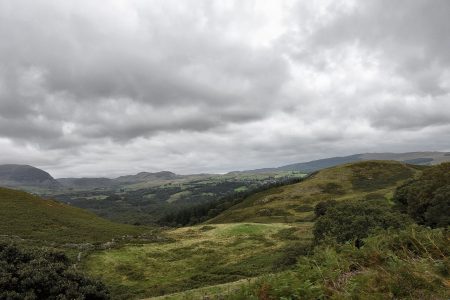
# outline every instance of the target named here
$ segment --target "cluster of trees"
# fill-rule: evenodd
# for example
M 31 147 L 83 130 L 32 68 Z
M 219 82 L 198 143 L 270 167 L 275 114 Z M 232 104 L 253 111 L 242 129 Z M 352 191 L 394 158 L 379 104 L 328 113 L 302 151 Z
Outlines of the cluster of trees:
M 16 245 L 0 243 L 0 299 L 56 299 L 60 300 L 71 299 L 88 299 L 95 300 L 110 299 L 109 293 L 105 286 L 100 282 L 88 278 L 74 268 L 67 257 L 62 253 L 49 250 L 35 249 L 29 249 Z

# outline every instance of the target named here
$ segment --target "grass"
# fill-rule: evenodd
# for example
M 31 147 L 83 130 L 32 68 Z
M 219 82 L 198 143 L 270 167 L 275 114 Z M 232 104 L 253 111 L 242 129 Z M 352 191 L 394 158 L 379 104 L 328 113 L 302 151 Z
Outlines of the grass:
M 247 222 L 269 223 L 273 222 L 278 223 L 310 222 L 314 215 L 312 208 L 318 202 L 331 199 L 339 201 L 363 199 L 369 197 L 391 199 L 393 192 L 397 186 L 406 180 L 420 174 L 420 169 L 403 163 L 387 161 L 367 161 L 342 165 L 322 170 L 300 183 L 274 188 L 251 196 L 207 222 L 211 224 L 222 223 Z
M 229 295 L 238 291 L 242 289 L 243 286 L 249 285 L 258 278 L 248 278 L 228 283 L 209 286 L 172 294 L 144 299 L 145 300 L 190 300 L 207 299 L 213 297 L 215 297 L 211 299 L 222 299 L 218 297 L 224 297 L 224 295 Z
M 308 244 L 311 238 L 310 233 L 311 224 L 292 225 L 282 224 L 264 224 L 238 223 L 188 227 L 171 230 L 166 233 L 173 241 L 169 243 L 161 244 L 129 245 L 116 249 L 93 253 L 83 262 L 83 267 L 90 275 L 101 278 L 111 289 L 115 297 L 119 299 L 132 299 L 138 297 L 145 297 L 156 296 L 250 278 L 273 271 L 274 265 L 283 254 L 283 250 L 294 242 Z M 290 237 L 278 233 L 289 228 L 293 228 Z
M 363 247 L 358 249 L 351 245 L 325 246 L 317 248 L 313 255 L 301 258 L 296 268 L 288 272 L 284 272 L 270 277 L 261 278 L 248 285 L 242 285 L 239 291 L 222 295 L 221 299 L 245 300 L 250 299 L 368 299 L 450 299 L 450 252 L 449 233 L 445 230 L 433 230 L 417 226 L 413 226 L 404 230 L 383 232 L 378 235 L 367 238 Z
M 32 239 L 42 241 L 61 243 L 79 243 L 83 242 L 98 243 L 106 241 L 126 235 L 136 235 L 141 234 L 147 230 L 146 228 L 120 224 L 110 222 L 82 209 L 77 208 L 54 201 L 50 200 L 46 200 L 28 193 L 0 187 L 0 235 L 7 236 L 17 236 L 23 239 Z

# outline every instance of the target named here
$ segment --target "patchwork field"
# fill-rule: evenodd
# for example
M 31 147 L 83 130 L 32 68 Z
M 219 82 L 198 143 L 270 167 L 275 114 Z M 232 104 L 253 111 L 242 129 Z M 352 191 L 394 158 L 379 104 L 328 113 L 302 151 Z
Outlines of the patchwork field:
M 155 296 L 250 278 L 277 270 L 282 265 L 289 246 L 309 243 L 311 236 L 310 231 L 312 224 L 306 223 L 297 225 L 240 223 L 232 224 L 204 225 L 177 229 L 166 232 L 170 242 L 155 244 L 129 245 L 116 249 L 107 250 L 91 254 L 83 263 L 83 269 L 93 276 L 100 278 L 110 287 L 115 297 L 119 299 L 126 299 Z

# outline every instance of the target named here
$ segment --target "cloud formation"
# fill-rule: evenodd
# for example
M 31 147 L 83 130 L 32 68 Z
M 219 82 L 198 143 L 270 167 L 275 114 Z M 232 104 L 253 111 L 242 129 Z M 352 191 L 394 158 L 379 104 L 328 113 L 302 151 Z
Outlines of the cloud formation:
M 140 171 L 172 170 L 179 173 L 214 172 L 281 165 L 311 159 L 370 151 L 450 150 L 450 99 L 450 4 L 447 0 L 355 1 L 224 1 L 127 0 L 93 1 L 5 0 L 0 3 L 0 124 L 0 163 L 28 163 L 44 168 L 56 176 L 113 176 Z

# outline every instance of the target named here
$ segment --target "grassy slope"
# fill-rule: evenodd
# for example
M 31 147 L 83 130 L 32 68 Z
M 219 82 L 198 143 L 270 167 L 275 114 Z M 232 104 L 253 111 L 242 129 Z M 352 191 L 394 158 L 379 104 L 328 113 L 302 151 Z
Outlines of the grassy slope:
M 62 204 L 58 202 L 43 199 L 25 192 L 4 188 L 0 188 L 0 235 L 5 235 L 9 236 L 13 235 L 28 239 L 34 239 L 44 241 L 77 243 L 80 242 L 100 242 L 110 240 L 114 237 L 136 234 L 143 232 L 144 228 L 118 224 L 102 219 L 91 213 L 81 209 Z
M 227 294 L 227 290 L 223 291 L 221 299 L 237 300 L 258 299 L 404 299 L 450 299 L 450 235 L 447 229 L 431 229 L 418 226 L 411 226 L 401 231 L 393 230 L 381 232 L 366 239 L 363 247 L 359 249 L 350 244 L 317 248 L 311 256 L 301 257 L 296 267 L 290 271 L 259 279 L 246 285 L 241 285 L 241 289 Z
M 167 232 L 168 236 L 172 238 L 173 242 L 162 244 L 130 245 L 117 249 L 99 252 L 90 255 L 84 263 L 84 269 L 94 276 L 99 277 L 110 286 L 115 296 L 119 298 L 126 299 L 137 297 L 154 296 L 253 277 L 265 273 L 271 272 L 275 261 L 281 257 L 283 248 L 293 243 L 308 243 L 310 239 L 310 230 L 311 224 L 289 225 L 285 224 L 263 224 L 242 223 L 238 224 L 222 224 L 210 226 L 198 226 L 175 229 Z
M 306 180 L 296 184 L 280 187 L 252 195 L 241 203 L 229 209 L 218 216 L 208 221 L 208 223 L 257 222 L 263 223 L 280 222 L 299 222 L 312 221 L 314 204 L 320 201 L 332 199 L 339 200 L 361 199 L 366 197 L 373 198 L 383 198 L 390 199 L 396 186 L 402 182 L 420 173 L 420 168 L 423 168 L 392 161 L 366 161 L 342 165 L 322 170 Z

